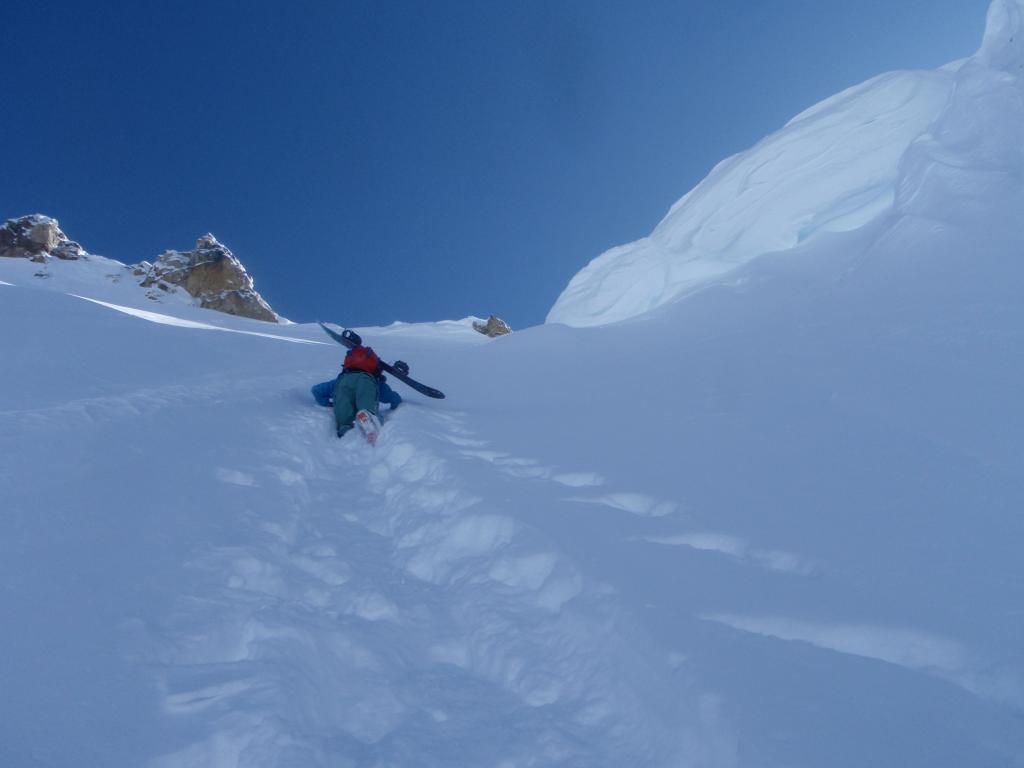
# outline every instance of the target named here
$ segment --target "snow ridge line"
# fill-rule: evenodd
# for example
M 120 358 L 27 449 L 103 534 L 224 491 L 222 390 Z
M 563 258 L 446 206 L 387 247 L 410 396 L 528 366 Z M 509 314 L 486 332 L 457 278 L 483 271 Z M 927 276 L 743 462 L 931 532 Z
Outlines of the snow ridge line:
M 154 768 L 191 764 L 264 766 L 303 765 L 527 766 L 675 765 L 685 742 L 694 740 L 687 713 L 671 724 L 650 716 L 649 710 L 663 712 L 667 685 L 662 669 L 650 669 L 609 594 L 584 582 L 576 569 L 537 535 L 503 512 L 500 503 L 470 494 L 445 458 L 455 440 L 471 439 L 459 413 L 407 408 L 390 421 L 376 450 L 351 437 L 339 443 L 326 431 L 322 413 L 305 411 L 270 426 L 276 448 L 255 457 L 254 466 L 221 469 L 220 479 L 240 489 L 239 542 L 198 547 L 186 568 L 185 591 L 178 612 L 162 626 L 149 628 L 147 645 L 157 667 L 166 715 L 190 725 L 191 742 L 151 763 Z

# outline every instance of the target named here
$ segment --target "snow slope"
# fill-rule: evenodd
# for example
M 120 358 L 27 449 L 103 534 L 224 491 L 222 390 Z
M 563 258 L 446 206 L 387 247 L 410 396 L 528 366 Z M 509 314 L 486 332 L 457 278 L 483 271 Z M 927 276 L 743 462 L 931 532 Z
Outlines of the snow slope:
M 352 433 L 340 442 L 307 387 L 334 374 L 341 352 L 313 325 L 272 326 L 180 305 L 155 305 L 88 266 L 55 264 L 44 280 L 26 262 L 0 259 L 0 616 L 0 766 L 282 767 L 399 766 L 532 767 L 978 768 L 1024 766 L 1024 468 L 1023 349 L 1020 93 L 1014 66 L 1021 13 L 1016 2 L 995 3 L 983 52 L 956 70 L 949 99 L 929 130 L 904 151 L 889 203 L 855 226 L 827 227 L 783 252 L 737 263 L 728 277 L 626 322 L 588 329 L 554 323 L 490 341 L 460 322 L 359 330 L 384 356 L 409 360 L 413 375 L 447 392 L 444 402 L 408 396 L 373 449 Z
M 210 313 L 181 307 L 181 319 L 115 304 L 17 284 L 2 287 L 3 356 L 17 376 L 4 379 L 0 436 L 8 463 L 0 481 L 6 503 L 3 551 L 4 613 L 19 630 L 3 637 L 0 758 L 5 765 L 369 765 L 592 764 L 636 756 L 659 762 L 693 733 L 662 734 L 679 702 L 642 646 L 630 645 L 631 622 L 600 585 L 592 584 L 540 533 L 508 513 L 505 495 L 490 488 L 491 474 L 460 468 L 486 454 L 463 412 L 408 398 L 378 449 L 334 438 L 328 412 L 313 406 L 306 387 L 336 369 L 339 349 L 311 327 L 289 327 L 293 337 L 245 333 L 260 324 L 231 317 L 216 319 L 238 333 L 204 333 Z M 412 360 L 425 380 L 447 380 L 445 359 L 477 348 L 487 340 L 461 322 L 428 328 L 395 326 L 365 334 Z
M 410 360 L 414 374 L 448 392 L 440 403 L 414 395 L 389 419 L 379 447 L 333 437 L 329 413 L 313 405 L 307 387 L 333 373 L 340 353 L 315 327 L 294 325 L 251 336 L 263 324 L 186 307 L 146 315 L 109 287 L 100 304 L 22 280 L 11 262 L 0 263 L 2 354 L 0 604 L 9 631 L 0 636 L 0 764 L 15 766 L 991 766 L 1024 765 L 1024 617 L 1022 409 L 1015 406 L 1023 383 L 1020 232 L 1013 220 L 948 225 L 904 217 L 745 266 L 739 278 L 636 322 L 597 330 L 547 325 L 491 341 L 459 323 L 360 330 L 386 356 Z M 657 364 L 643 373 L 610 363 L 622 348 Z
M 855 230 L 896 210 L 906 210 L 908 187 L 920 184 L 922 146 L 940 143 L 955 159 L 932 155 L 931 171 L 957 177 L 952 186 L 993 181 L 971 177 L 968 168 L 1013 173 L 1019 166 L 1006 155 L 1018 152 L 1021 113 L 1018 78 L 1024 59 L 1020 46 L 1021 6 L 1017 0 L 997 0 L 992 4 L 983 45 L 974 57 L 937 70 L 887 73 L 828 99 L 806 111 L 750 149 L 719 163 L 705 179 L 675 204 L 649 237 L 612 249 L 593 260 L 573 278 L 550 311 L 546 321 L 576 326 L 600 325 L 641 315 L 716 280 L 726 279 L 739 266 L 759 256 L 792 248 L 822 234 Z M 959 203 L 956 190 L 946 199 Z

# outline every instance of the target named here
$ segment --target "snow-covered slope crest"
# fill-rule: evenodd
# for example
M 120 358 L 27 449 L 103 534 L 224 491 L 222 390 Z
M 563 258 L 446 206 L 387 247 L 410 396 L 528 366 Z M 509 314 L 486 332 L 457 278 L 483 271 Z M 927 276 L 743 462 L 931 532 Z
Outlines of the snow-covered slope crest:
M 932 70 L 887 73 L 832 97 L 807 110 L 750 149 L 723 161 L 695 188 L 676 203 L 650 236 L 605 252 L 576 274 L 550 311 L 546 321 L 576 326 L 602 325 L 641 315 L 725 274 L 759 256 L 792 248 L 820 233 L 851 231 L 893 211 L 906 174 L 920 170 L 906 167 L 907 150 L 930 137 L 933 124 L 976 118 L 979 106 L 990 126 L 986 129 L 996 150 L 1021 128 L 1019 100 L 992 100 L 993 85 L 1016 79 L 1021 56 L 1018 38 L 1024 14 L 1020 0 L 997 0 L 991 5 L 983 46 L 965 65 Z
M 137 308 L 151 303 L 165 303 L 191 305 L 224 313 L 269 322 L 290 322 L 278 316 L 255 289 L 253 280 L 239 259 L 210 233 L 200 237 L 193 251 L 167 250 L 152 263 L 145 261 L 131 265 L 89 253 L 78 243 L 68 238 L 54 218 L 39 213 L 7 220 L 0 228 L 0 262 L 26 285 L 30 282 L 65 292 L 82 293 L 113 299 L 112 290 L 122 302 L 126 295 L 125 286 L 129 286 L 129 304 Z

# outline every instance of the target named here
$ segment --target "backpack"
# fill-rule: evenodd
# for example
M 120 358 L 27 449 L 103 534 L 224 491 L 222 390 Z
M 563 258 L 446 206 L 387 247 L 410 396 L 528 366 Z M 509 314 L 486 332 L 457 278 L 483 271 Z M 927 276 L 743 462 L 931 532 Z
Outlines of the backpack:
M 344 360 L 343 367 L 344 371 L 360 371 L 365 372 L 371 375 L 376 375 L 378 371 L 380 363 L 379 357 L 376 354 L 370 347 L 358 346 L 349 351 L 346 355 Z

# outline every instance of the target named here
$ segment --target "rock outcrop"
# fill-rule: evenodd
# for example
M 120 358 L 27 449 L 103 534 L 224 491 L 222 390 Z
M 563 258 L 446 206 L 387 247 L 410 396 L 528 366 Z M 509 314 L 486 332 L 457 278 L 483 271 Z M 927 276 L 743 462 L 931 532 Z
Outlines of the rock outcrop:
M 148 289 L 150 298 L 159 299 L 162 293 L 171 293 L 180 288 L 194 298 L 199 306 L 231 314 L 272 322 L 279 322 L 280 318 L 254 288 L 252 278 L 232 252 L 210 233 L 198 239 L 195 250 L 183 252 L 168 250 L 152 263 L 145 261 L 131 267 L 95 256 L 92 261 L 116 264 L 119 269 L 130 270 L 142 287 Z M 43 265 L 55 258 L 59 260 L 89 260 L 90 256 L 77 242 L 70 240 L 60 228 L 56 219 L 39 213 L 7 220 L 0 228 L 0 257 L 23 258 Z M 38 277 L 50 277 L 49 269 L 45 267 L 36 273 Z
M 195 298 L 200 306 L 235 315 L 278 323 L 279 318 L 266 301 L 255 291 L 252 278 L 232 252 L 211 234 L 207 234 L 198 239 L 194 250 L 184 252 L 168 250 L 153 263 L 143 262 L 133 267 L 134 274 L 141 278 L 140 286 L 167 291 L 179 287 Z
M 477 331 L 492 338 L 511 333 L 512 329 L 505 321 L 491 314 L 486 323 L 477 322 L 473 322 L 473 328 Z
M 38 263 L 44 263 L 53 257 L 64 260 L 75 260 L 88 255 L 79 244 L 69 239 L 59 227 L 57 220 L 40 214 L 35 214 L 7 220 L 0 228 L 0 257 L 25 258 Z

